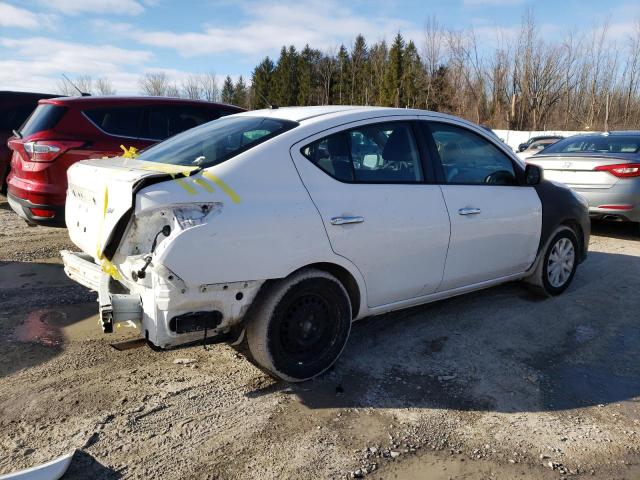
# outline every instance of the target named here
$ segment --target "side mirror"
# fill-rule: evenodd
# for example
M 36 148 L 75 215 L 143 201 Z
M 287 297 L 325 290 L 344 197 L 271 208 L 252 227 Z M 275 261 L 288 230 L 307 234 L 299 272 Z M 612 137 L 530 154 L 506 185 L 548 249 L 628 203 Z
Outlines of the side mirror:
M 537 185 L 541 182 L 543 174 L 542 168 L 537 165 L 533 164 L 527 164 L 525 170 L 525 185 L 529 186 L 533 186 Z

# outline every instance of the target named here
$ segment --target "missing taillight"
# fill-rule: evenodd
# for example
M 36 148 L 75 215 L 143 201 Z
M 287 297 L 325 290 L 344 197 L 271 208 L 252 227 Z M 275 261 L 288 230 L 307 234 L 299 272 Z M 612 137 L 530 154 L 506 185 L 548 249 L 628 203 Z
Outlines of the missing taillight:
M 609 173 L 619 178 L 625 178 L 640 177 L 640 164 L 636 163 L 627 163 L 629 164 L 624 164 L 602 165 L 594 168 L 595 171 L 604 171 Z

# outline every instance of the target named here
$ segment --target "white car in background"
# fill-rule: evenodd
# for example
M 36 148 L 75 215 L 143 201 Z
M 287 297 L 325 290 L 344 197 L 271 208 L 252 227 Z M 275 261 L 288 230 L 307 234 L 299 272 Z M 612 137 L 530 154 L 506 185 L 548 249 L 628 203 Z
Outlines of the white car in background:
M 522 160 L 526 160 L 532 156 L 542 152 L 549 146 L 557 142 L 561 139 L 551 138 L 546 139 L 538 140 L 531 143 L 526 149 L 521 151 L 515 154 Z
M 540 167 L 522 164 L 504 144 L 469 121 L 428 111 L 386 108 L 326 106 L 270 109 L 229 116 L 190 130 L 154 146 L 135 159 L 120 158 L 83 161 L 70 168 L 66 215 L 70 237 L 82 252 L 62 251 L 66 271 L 71 278 L 99 292 L 100 319 L 107 332 L 118 322 L 133 321 L 150 344 L 166 349 L 210 336 L 244 344 L 253 361 L 279 378 L 298 382 L 319 374 L 332 365 L 345 347 L 353 320 L 461 294 L 512 280 L 525 279 L 549 296 L 566 290 L 587 251 L 590 225 L 585 201 L 566 188 L 542 180 Z

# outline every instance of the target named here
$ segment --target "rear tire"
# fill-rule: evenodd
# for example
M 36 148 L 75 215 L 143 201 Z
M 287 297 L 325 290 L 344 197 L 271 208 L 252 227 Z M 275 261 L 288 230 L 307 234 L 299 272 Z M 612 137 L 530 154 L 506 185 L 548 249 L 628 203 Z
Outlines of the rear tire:
M 250 316 L 246 332 L 247 345 L 254 362 L 274 376 L 289 382 L 301 382 L 317 376 L 329 368 L 339 357 L 347 342 L 351 326 L 351 304 L 347 292 L 341 283 L 333 276 L 321 270 L 307 269 L 296 273 L 272 286 L 267 290 Z

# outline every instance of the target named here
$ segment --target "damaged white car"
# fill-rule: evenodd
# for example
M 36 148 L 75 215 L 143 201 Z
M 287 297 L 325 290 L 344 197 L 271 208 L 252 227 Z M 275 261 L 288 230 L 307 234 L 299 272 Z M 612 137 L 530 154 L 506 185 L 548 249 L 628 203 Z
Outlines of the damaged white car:
M 329 106 L 273 109 L 235 114 L 184 132 L 145 151 L 139 157 L 83 161 L 69 168 L 66 221 L 71 239 L 83 252 L 62 251 L 66 273 L 73 279 L 99 293 L 100 320 L 106 333 L 118 322 L 134 322 L 149 343 L 164 349 L 209 337 L 243 343 L 252 360 L 275 376 L 295 382 L 310 378 L 329 368 L 344 349 L 353 320 L 524 278 L 548 295 L 564 292 L 587 253 L 589 221 L 585 200 L 562 186 L 543 181 L 538 167 L 521 163 L 505 146 L 475 125 L 453 117 L 419 110 Z

